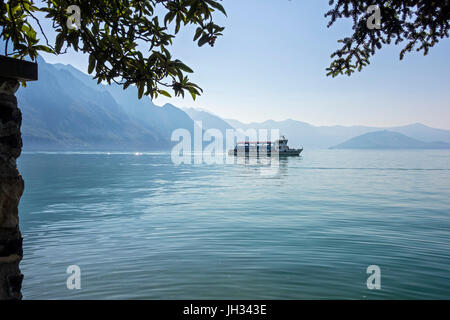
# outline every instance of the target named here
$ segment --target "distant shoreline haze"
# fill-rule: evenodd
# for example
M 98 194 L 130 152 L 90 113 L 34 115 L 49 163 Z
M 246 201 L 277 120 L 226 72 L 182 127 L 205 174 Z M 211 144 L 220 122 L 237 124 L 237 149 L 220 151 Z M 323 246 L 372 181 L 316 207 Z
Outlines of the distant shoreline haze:
M 378 127 L 356 126 L 314 126 L 308 123 L 290 119 L 282 121 L 269 120 L 264 122 L 246 124 L 237 120 L 223 119 L 207 111 L 190 108 L 181 109 L 168 103 L 161 107 L 157 106 L 148 98 L 138 99 L 136 89 L 133 85 L 126 90 L 117 85 L 100 85 L 88 75 L 69 65 L 48 63 L 40 56 L 38 60 L 39 65 L 40 81 L 29 83 L 26 90 L 21 89 L 17 93 L 19 105 L 23 112 L 23 122 L 22 133 L 25 151 L 159 151 L 170 150 L 174 144 L 171 140 L 171 134 L 175 129 L 184 128 L 193 133 L 194 121 L 202 121 L 204 130 L 214 128 L 224 132 L 228 129 L 279 129 L 281 134 L 287 137 L 292 147 L 303 147 L 313 149 L 326 149 L 342 144 L 348 140 L 367 133 L 382 130 Z M 417 123 L 401 127 L 383 128 L 426 143 L 440 142 L 433 147 L 446 148 L 450 140 L 450 130 L 438 129 Z M 421 143 L 416 143 L 413 148 L 417 148 Z M 430 145 L 421 144 L 426 149 Z
M 450 149 L 450 143 L 438 141 L 432 142 L 426 142 L 411 138 L 400 133 L 386 130 L 371 132 L 350 139 L 341 144 L 330 148 L 331 149 Z

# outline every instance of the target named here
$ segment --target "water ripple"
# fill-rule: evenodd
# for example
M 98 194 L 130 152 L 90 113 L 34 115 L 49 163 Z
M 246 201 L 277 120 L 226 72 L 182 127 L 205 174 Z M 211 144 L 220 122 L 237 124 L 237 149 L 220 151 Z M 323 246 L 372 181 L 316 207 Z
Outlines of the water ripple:
M 267 164 L 249 163 L 218 165 L 172 165 L 169 153 L 140 153 L 138 157 L 130 153 L 30 153 L 22 155 L 19 164 L 26 183 L 26 190 L 20 205 L 21 227 L 24 237 L 24 259 L 21 266 L 24 275 L 23 292 L 26 299 L 351 299 L 450 299 L 450 196 L 450 155 L 449 151 L 373 152 L 320 150 L 306 152 L 302 158 L 293 158 Z M 82 291 L 66 290 L 66 267 L 73 264 L 80 265 L 82 272 Z M 382 271 L 382 291 L 372 291 L 366 288 L 366 267 L 373 264 L 379 265 Z

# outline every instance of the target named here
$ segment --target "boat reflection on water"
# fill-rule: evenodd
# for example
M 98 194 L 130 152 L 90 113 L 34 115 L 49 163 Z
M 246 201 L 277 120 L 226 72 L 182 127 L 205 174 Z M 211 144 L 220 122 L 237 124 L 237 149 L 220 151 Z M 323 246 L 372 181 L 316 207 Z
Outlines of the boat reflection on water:
M 250 177 L 255 175 L 268 177 L 275 178 L 283 177 L 288 175 L 287 170 L 288 172 L 289 162 L 297 161 L 303 158 L 301 157 L 287 157 L 265 156 L 262 155 L 258 156 L 245 156 L 241 157 L 232 155 L 228 155 L 227 159 L 227 163 L 235 165 L 242 166 L 245 172 L 241 172 L 241 174 L 247 175 Z

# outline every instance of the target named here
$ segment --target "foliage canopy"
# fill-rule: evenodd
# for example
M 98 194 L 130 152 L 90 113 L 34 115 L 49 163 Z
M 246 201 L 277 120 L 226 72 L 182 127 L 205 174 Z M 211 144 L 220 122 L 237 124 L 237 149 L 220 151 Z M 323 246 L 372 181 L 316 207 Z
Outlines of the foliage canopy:
M 359 71 L 370 63 L 368 59 L 384 46 L 393 43 L 397 45 L 405 40 L 406 44 L 400 52 L 400 59 L 403 59 L 404 55 L 412 50 L 421 51 L 426 55 L 431 47 L 435 46 L 440 40 L 449 37 L 450 19 L 450 0 L 330 0 L 329 4 L 333 8 L 324 15 L 330 19 L 328 28 L 341 18 L 353 20 L 353 35 L 340 40 L 341 47 L 330 56 L 333 60 L 327 71 L 327 75 L 336 76 L 342 74 L 351 75 L 355 70 Z M 382 20 L 381 29 L 368 29 L 367 20 L 371 14 L 366 11 L 370 5 L 377 5 L 380 10 Z
M 164 89 L 171 88 L 176 96 L 183 96 L 186 90 L 195 98 L 202 90 L 195 84 L 189 81 L 187 74 L 194 72 L 181 61 L 173 58 L 169 50 L 174 38 L 181 28 L 190 25 L 196 27 L 194 39 L 200 47 L 206 44 L 213 46 L 217 37 L 222 35 L 224 28 L 215 24 L 213 18 L 215 12 L 226 13 L 219 1 L 209 0 L 72 0 L 45 0 L 39 2 L 40 6 L 33 0 L 11 0 L 0 4 L 0 25 L 2 29 L 0 37 L 13 44 L 14 49 L 13 56 L 19 58 L 29 57 L 34 60 L 40 51 L 58 54 L 66 52 L 68 47 L 89 54 L 89 62 L 88 73 L 93 73 L 98 82 L 115 82 L 123 85 L 124 89 L 133 84 L 137 85 L 139 98 L 146 94 L 155 99 L 158 95 L 172 96 Z M 73 12 L 67 9 L 74 4 L 80 8 L 81 25 L 79 29 L 69 28 L 67 21 Z M 41 25 L 42 13 L 51 21 L 56 34 L 55 44 L 50 43 Z M 33 25 L 37 25 L 46 41 L 39 41 Z
M 166 89 L 171 88 L 176 96 L 184 96 L 186 90 L 195 98 L 202 92 L 201 88 L 189 81 L 187 74 L 194 72 L 181 61 L 173 58 L 169 50 L 175 37 L 184 26 L 192 25 L 196 28 L 193 40 L 200 46 L 207 44 L 213 46 L 218 36 L 222 35 L 224 28 L 214 23 L 214 15 L 218 12 L 227 15 L 219 0 L 40 0 L 38 6 L 34 0 L 10 0 L 0 3 L 0 38 L 12 43 L 14 48 L 13 56 L 19 58 L 30 57 L 35 60 L 39 51 L 43 51 L 58 54 L 66 52 L 69 47 L 89 55 L 88 73 L 93 73 L 98 82 L 115 82 L 123 85 L 124 89 L 133 84 L 137 86 L 139 96 L 148 95 L 153 99 L 160 94 L 171 97 Z M 425 54 L 442 39 L 449 37 L 450 19 L 450 0 L 329 0 L 330 9 L 324 16 L 329 19 L 328 27 L 332 26 L 338 19 L 351 19 L 353 23 L 353 34 L 349 37 L 339 40 L 342 46 L 331 55 L 332 61 L 327 70 L 327 76 L 349 75 L 361 70 L 370 63 L 369 59 L 384 45 L 406 43 L 400 54 L 401 60 L 407 52 L 414 50 L 421 51 Z M 367 28 L 367 20 L 370 16 L 366 9 L 374 4 L 380 8 L 382 23 L 380 30 Z M 81 27 L 75 30 L 68 27 L 67 22 L 72 13 L 66 10 L 73 5 L 79 6 L 81 14 Z M 56 34 L 55 44 L 50 43 L 42 27 L 40 13 L 51 21 Z M 45 40 L 40 42 L 33 25 L 38 27 Z

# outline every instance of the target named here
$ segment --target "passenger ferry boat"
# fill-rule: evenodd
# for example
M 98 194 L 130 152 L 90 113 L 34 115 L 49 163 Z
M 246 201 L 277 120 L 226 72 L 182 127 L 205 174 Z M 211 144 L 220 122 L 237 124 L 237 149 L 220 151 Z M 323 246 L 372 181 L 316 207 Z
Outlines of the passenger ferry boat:
M 261 141 L 251 142 L 247 141 L 243 142 L 238 142 L 234 149 L 229 150 L 228 153 L 229 155 L 240 156 L 277 156 L 299 156 L 303 149 L 292 149 L 287 145 L 288 141 L 283 135 L 281 138 L 274 141 L 275 142 L 267 141 Z

